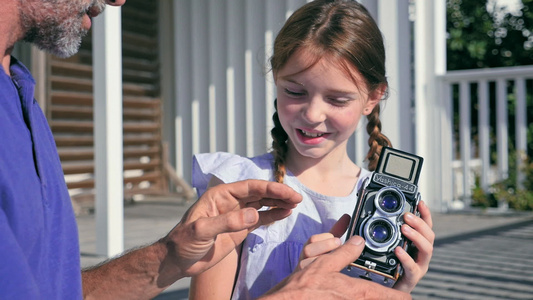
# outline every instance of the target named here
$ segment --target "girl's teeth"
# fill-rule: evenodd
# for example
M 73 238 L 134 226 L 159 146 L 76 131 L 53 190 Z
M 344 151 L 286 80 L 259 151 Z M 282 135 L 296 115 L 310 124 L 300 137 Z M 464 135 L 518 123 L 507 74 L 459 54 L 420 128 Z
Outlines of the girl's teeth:
M 301 130 L 302 134 L 308 137 L 313 137 L 313 138 L 322 136 L 324 134 L 318 133 L 311 133 Z

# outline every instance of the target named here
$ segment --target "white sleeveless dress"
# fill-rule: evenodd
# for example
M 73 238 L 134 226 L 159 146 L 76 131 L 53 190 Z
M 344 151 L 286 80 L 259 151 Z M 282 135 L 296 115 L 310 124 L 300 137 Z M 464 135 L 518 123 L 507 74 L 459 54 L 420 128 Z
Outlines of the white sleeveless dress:
M 289 217 L 269 225 L 260 227 L 249 234 L 243 245 L 237 279 L 232 299 L 254 299 L 262 295 L 286 277 L 291 274 L 297 265 L 301 251 L 304 245 L 311 236 L 320 233 L 328 232 L 336 221 L 344 214 L 352 215 L 357 199 L 357 193 L 364 179 L 370 176 L 371 172 L 365 169 L 361 169 L 361 173 L 355 188 L 349 196 L 343 197 L 332 197 L 323 195 L 313 191 L 302 184 L 290 173 L 285 176 L 284 183 L 288 185 L 303 196 L 303 200 L 293 211 Z M 219 152 L 215 153 L 195 155 L 193 166 L 192 184 L 197 190 L 199 196 L 205 192 L 211 176 L 215 176 L 226 183 L 249 179 L 273 180 L 273 157 L 270 152 L 253 158 L 249 158 L 227 153 Z M 340 239 L 344 241 L 344 236 Z

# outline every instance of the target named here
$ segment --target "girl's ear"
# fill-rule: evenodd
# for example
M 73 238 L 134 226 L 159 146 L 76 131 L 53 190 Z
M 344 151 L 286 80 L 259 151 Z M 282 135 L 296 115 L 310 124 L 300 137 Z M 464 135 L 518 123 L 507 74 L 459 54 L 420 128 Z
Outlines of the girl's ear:
M 386 84 L 382 84 L 372 92 L 370 93 L 366 103 L 365 104 L 363 110 L 363 115 L 369 115 L 373 110 L 375 106 L 379 104 L 386 92 L 387 86 Z

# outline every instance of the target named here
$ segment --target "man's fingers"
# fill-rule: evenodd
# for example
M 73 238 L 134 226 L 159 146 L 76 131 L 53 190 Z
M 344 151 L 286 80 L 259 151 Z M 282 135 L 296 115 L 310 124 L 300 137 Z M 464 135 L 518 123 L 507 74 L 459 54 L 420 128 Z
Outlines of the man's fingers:
M 280 183 L 261 180 L 247 180 L 233 183 L 227 185 L 228 191 L 237 199 L 244 203 L 260 201 L 262 205 L 269 206 L 275 206 L 285 208 L 293 208 L 302 201 L 302 196 L 288 186 Z
M 262 198 L 260 199 L 242 199 L 242 202 L 246 204 L 244 205 L 248 207 L 253 207 L 257 209 L 261 208 L 262 207 L 275 207 L 287 209 L 291 209 L 296 207 L 298 203 L 296 203 L 290 199 L 284 199 L 266 198 Z
M 261 180 L 245 180 L 227 184 L 220 184 L 208 189 L 197 202 L 198 206 L 204 204 L 211 208 L 216 208 L 216 213 L 220 214 L 246 207 L 258 209 L 265 206 L 287 209 L 292 209 L 302 200 L 302 196 L 288 186 L 280 183 Z M 209 206 L 209 203 L 214 203 L 216 206 Z
M 331 252 L 323 255 L 316 259 L 310 267 L 321 269 L 317 272 L 326 272 L 331 271 L 338 272 L 349 264 L 357 259 L 360 255 L 364 248 L 364 239 L 359 236 L 352 236 L 347 242 L 338 248 Z
M 292 212 L 293 211 L 289 209 L 277 208 L 272 208 L 272 209 L 261 211 L 259 213 L 259 221 L 257 225 L 257 226 L 266 225 L 285 218 L 289 216 Z
M 259 220 L 259 214 L 254 208 L 246 208 L 229 212 L 218 216 L 206 218 L 201 218 L 192 223 L 193 228 L 192 229 L 197 239 L 205 241 L 214 239 L 219 234 L 229 232 L 237 232 L 246 229 L 250 229 L 255 227 Z

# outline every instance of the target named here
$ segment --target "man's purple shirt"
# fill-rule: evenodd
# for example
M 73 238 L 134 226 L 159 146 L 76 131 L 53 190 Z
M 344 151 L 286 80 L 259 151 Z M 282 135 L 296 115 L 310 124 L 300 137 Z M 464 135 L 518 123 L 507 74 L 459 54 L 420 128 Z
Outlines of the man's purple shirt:
M 0 70 L 0 299 L 82 299 L 79 244 L 76 222 L 54 140 L 44 114 L 34 98 L 35 81 L 28 70 L 13 57 L 10 66 L 11 77 Z

